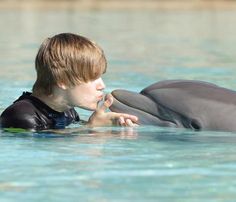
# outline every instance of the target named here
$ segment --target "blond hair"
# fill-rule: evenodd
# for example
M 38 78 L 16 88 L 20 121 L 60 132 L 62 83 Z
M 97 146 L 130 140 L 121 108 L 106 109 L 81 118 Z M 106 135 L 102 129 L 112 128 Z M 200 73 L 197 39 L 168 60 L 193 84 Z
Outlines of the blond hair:
M 69 87 L 72 87 L 78 84 L 94 80 L 100 77 L 106 70 L 107 64 L 105 56 L 103 50 L 95 43 L 84 37 L 75 34 L 67 33 L 63 33 L 54 36 L 45 40 L 40 47 L 35 60 L 35 66 L 37 74 L 37 79 L 33 87 L 33 92 L 37 91 L 46 94 L 51 94 L 54 86 L 59 84 L 63 84 Z

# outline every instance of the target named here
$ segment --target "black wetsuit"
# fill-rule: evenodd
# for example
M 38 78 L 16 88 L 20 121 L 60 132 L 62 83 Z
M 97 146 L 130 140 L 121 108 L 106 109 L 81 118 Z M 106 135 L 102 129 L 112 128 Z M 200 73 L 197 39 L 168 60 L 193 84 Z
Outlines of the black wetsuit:
M 74 108 L 64 112 L 59 112 L 54 110 L 44 103 L 35 97 L 31 96 L 31 93 L 25 91 L 20 97 L 1 114 L 0 121 L 0 126 L 3 128 L 18 128 L 29 129 L 39 131 L 37 130 L 52 129 L 60 129 L 64 128 L 70 124 L 77 122 L 80 120 L 78 115 Z

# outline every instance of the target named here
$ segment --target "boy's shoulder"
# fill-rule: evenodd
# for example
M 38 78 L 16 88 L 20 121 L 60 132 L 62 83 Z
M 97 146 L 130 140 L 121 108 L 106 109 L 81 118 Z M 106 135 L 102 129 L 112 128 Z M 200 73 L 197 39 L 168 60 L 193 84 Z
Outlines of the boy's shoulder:
M 25 91 L 22 95 L 9 106 L 8 106 L 2 114 L 9 112 L 15 112 L 28 113 L 34 109 L 36 107 L 34 102 L 30 99 L 30 93 L 26 92 Z
M 5 109 L 1 115 L 1 127 L 7 128 L 11 127 L 18 128 L 34 129 L 37 124 L 36 121 L 35 117 L 37 109 L 37 108 L 34 102 L 30 99 L 29 100 L 30 93 L 26 92 L 28 93 L 23 93 L 23 95 L 18 98 L 15 102 Z

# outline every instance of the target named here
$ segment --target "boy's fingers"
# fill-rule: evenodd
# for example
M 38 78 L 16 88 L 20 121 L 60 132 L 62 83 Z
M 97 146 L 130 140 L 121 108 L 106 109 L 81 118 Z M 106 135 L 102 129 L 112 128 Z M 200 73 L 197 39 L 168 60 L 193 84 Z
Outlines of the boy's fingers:
M 133 122 L 129 119 L 126 119 L 126 125 L 128 126 L 132 126 L 130 127 L 134 126 Z
M 133 122 L 129 119 L 127 119 L 126 122 L 126 126 L 137 127 L 140 125 L 138 124 Z
M 125 121 L 123 117 L 119 117 L 119 125 L 121 126 L 125 126 Z
M 133 115 L 120 113 L 120 114 L 117 115 L 120 116 L 124 117 L 124 119 L 129 119 L 133 122 L 137 122 L 138 121 L 138 117 Z

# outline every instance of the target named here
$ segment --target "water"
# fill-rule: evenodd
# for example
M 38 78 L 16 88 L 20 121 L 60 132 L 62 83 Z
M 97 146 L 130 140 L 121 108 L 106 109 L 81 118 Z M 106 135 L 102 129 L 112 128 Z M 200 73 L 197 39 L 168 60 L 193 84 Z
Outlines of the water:
M 0 131 L 0 202 L 23 201 L 144 201 L 235 201 L 236 195 L 236 154 L 236 137 L 234 133 L 215 132 L 211 131 L 194 132 L 184 129 L 177 129 L 145 126 L 133 129 L 112 127 L 108 128 L 99 128 L 70 132 L 65 136 L 53 133 L 41 134 L 17 134 Z M 236 30 L 234 26 L 236 16 L 235 11 L 176 11 L 115 11 L 78 11 L 74 10 L 62 11 L 0 11 L 0 24 L 1 28 L 0 37 L 0 113 L 5 108 L 25 90 L 30 90 L 35 79 L 34 64 L 34 58 L 40 44 L 44 38 L 60 32 L 72 32 L 79 33 L 95 40 L 103 47 L 108 59 L 108 71 L 104 76 L 104 80 L 107 86 L 106 92 L 119 88 L 137 91 L 156 81 L 167 79 L 195 79 L 209 81 L 228 88 L 235 89 L 236 61 Z M 89 116 L 90 112 L 77 109 L 81 117 L 85 119 Z M 74 131 L 76 126 L 70 126 Z

